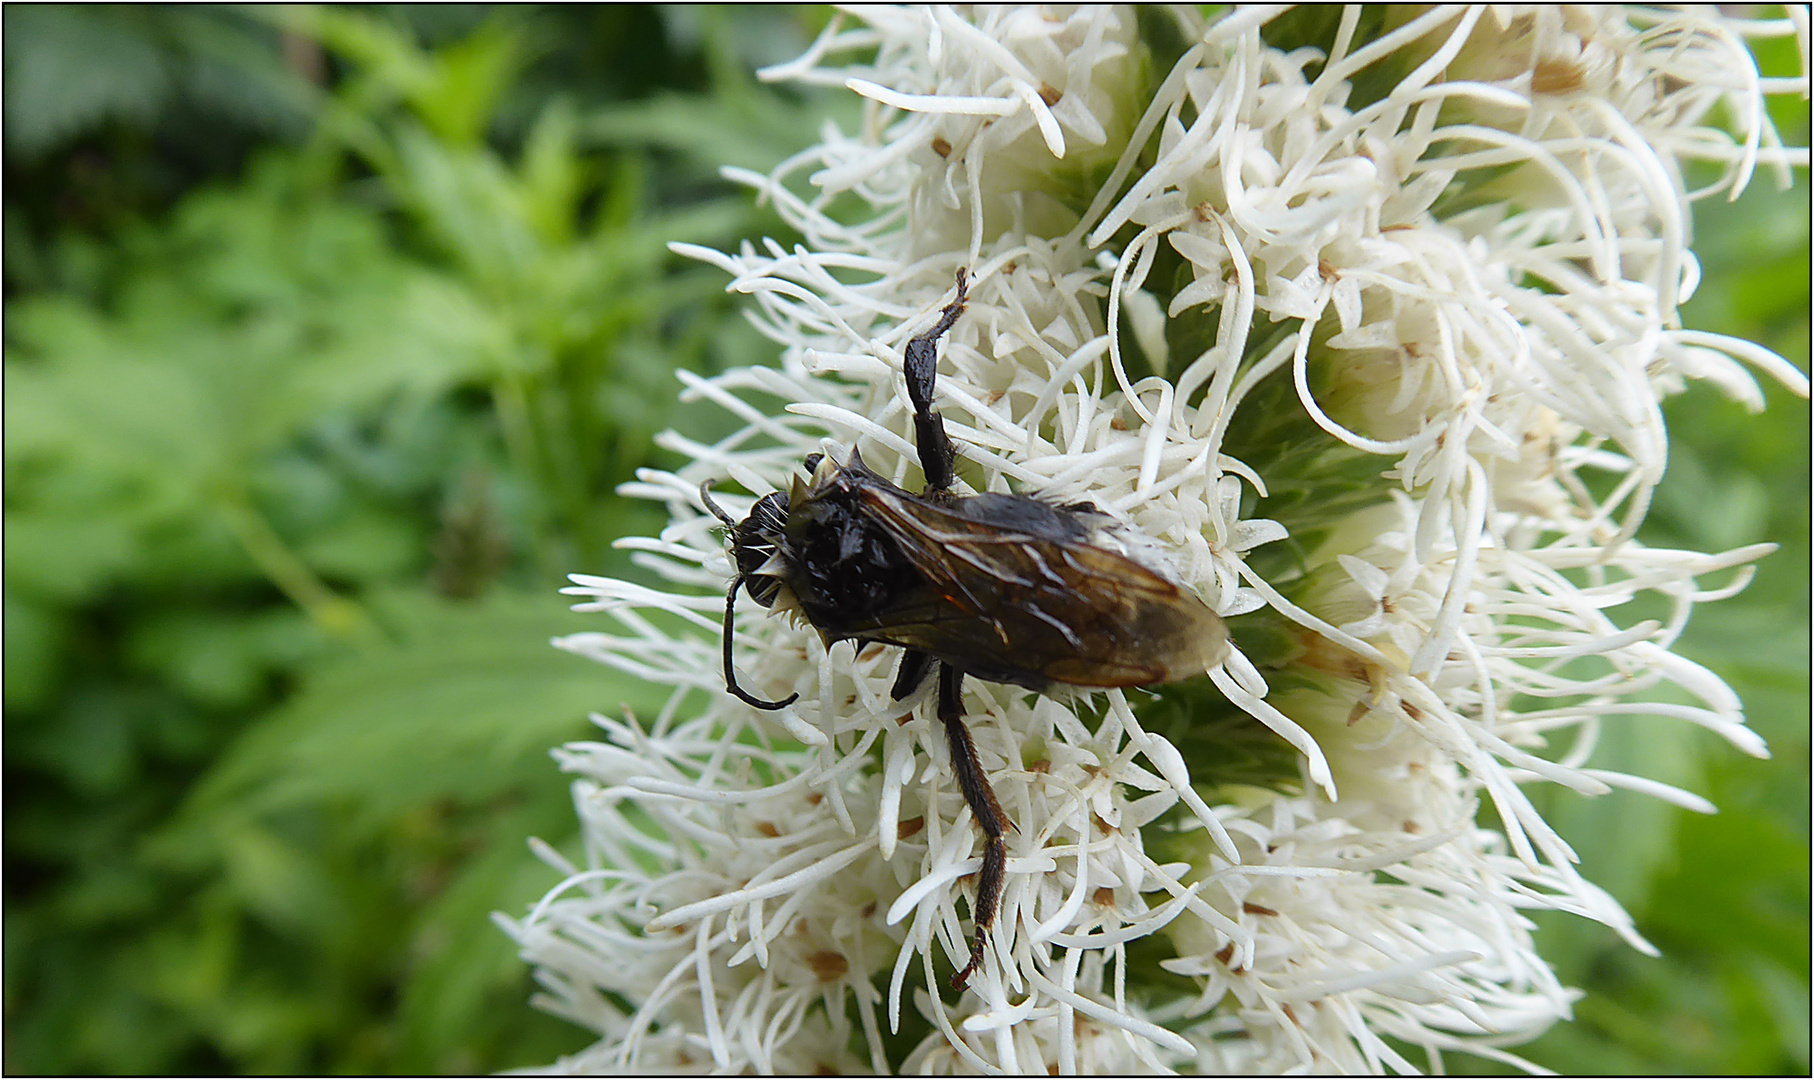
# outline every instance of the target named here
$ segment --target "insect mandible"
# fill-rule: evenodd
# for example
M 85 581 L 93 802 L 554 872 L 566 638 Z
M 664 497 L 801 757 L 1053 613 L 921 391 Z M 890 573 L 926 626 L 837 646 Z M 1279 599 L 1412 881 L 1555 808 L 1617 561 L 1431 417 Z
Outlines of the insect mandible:
M 973 912 L 975 931 L 967 963 L 951 981 L 961 989 L 979 967 L 999 908 L 1006 867 L 1006 832 L 1012 828 L 981 765 L 961 707 L 964 676 L 1044 691 L 1056 684 L 1103 689 L 1162 683 L 1203 673 L 1226 655 L 1227 631 L 1220 617 L 1189 588 L 1137 556 L 1142 546 L 1127 527 L 1087 502 L 1061 503 L 1036 495 L 990 493 L 965 496 L 952 491 L 956 453 L 933 403 L 937 344 L 966 309 L 968 271 L 958 270 L 955 296 L 935 324 L 906 345 L 903 365 L 925 487 L 913 494 L 867 468 L 855 448 L 842 465 L 820 454 L 809 454 L 789 491 L 764 494 L 740 523 L 709 498 L 710 481 L 700 486 L 701 502 L 726 525 L 735 574 L 725 598 L 723 661 L 727 691 L 760 710 L 783 709 L 799 697 L 763 701 L 739 686 L 732 660 L 733 607 L 740 586 L 762 607 L 798 611 L 828 645 L 843 640 L 901 646 L 903 652 L 891 693 L 894 701 L 908 697 L 938 668 L 937 705 L 957 782 L 985 841 Z

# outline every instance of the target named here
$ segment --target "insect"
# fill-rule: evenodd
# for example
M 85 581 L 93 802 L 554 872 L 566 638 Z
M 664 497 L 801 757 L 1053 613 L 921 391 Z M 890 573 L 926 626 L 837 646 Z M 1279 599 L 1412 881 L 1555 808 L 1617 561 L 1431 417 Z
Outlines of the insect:
M 762 700 L 739 686 L 732 660 L 733 611 L 740 586 L 762 607 L 796 611 L 818 630 L 826 644 L 849 639 L 904 648 L 891 693 L 895 701 L 911 695 L 938 668 L 937 705 L 956 779 L 986 843 L 972 914 L 976 930 L 967 963 L 951 982 L 961 989 L 981 963 L 1005 882 L 1007 819 L 984 772 L 962 712 L 962 683 L 966 676 L 1043 691 L 1056 684 L 1103 688 L 1162 683 L 1202 673 L 1224 658 L 1227 636 L 1223 621 L 1192 591 L 1128 553 L 1140 545 L 1125 527 L 1087 502 L 1061 504 L 1039 496 L 991 493 L 967 496 L 952 491 L 956 452 L 933 405 L 937 344 L 966 309 L 967 271 L 958 270 L 955 296 L 936 324 L 907 343 L 903 363 L 925 488 L 912 494 L 869 469 L 854 449 L 842 465 L 820 454 L 808 455 L 790 490 L 763 495 L 741 523 L 731 518 L 701 486 L 701 502 L 726 525 L 735 573 L 725 601 L 723 662 L 727 691 L 756 708 L 778 710 L 798 699 Z

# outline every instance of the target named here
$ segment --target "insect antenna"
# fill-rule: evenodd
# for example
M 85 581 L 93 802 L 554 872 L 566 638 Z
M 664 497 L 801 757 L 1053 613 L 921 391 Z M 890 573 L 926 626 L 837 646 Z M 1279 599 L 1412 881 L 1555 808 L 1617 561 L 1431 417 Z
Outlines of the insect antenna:
M 749 575 L 740 571 L 734 578 L 727 592 L 723 628 L 723 669 L 727 690 L 742 701 L 760 709 L 772 711 L 782 709 L 799 698 L 798 692 L 780 701 L 769 701 L 755 697 L 743 690 L 737 682 L 733 660 L 734 605 L 738 589 L 744 585 Z M 733 531 L 733 544 L 740 550 L 744 550 L 735 533 L 739 524 L 710 497 L 709 492 L 713 482 L 709 479 L 701 483 L 699 493 L 704 507 Z
M 737 574 L 727 592 L 723 630 L 723 666 L 727 689 L 740 700 L 757 708 L 770 711 L 779 710 L 794 702 L 800 696 L 797 692 L 779 701 L 765 701 L 746 692 L 737 683 L 733 661 L 733 624 L 735 597 L 739 588 L 743 586 L 747 575 Z
M 713 484 L 713 480 L 709 479 L 702 482 L 699 489 L 700 497 L 705 508 L 721 521 L 728 527 L 734 529 L 737 524 L 732 517 L 710 498 L 708 493 Z

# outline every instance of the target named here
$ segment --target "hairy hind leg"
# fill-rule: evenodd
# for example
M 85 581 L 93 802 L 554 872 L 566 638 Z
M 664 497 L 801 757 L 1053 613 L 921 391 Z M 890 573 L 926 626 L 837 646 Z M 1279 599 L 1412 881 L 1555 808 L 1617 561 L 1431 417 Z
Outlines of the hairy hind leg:
M 997 916 L 1005 872 L 1006 849 L 1004 832 L 1011 827 L 981 767 L 970 732 L 964 722 L 961 707 L 961 689 L 964 672 L 943 663 L 940 674 L 938 714 L 945 727 L 954 771 L 967 803 L 986 840 L 973 915 L 975 930 L 968 963 L 952 978 L 953 987 L 964 988 L 982 960 L 987 937 Z

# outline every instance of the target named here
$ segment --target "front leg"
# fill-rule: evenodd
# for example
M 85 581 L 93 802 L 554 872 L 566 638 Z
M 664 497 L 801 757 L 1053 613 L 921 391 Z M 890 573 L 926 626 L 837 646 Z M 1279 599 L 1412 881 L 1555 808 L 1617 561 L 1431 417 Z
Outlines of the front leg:
M 957 273 L 956 297 L 943 309 L 939 323 L 909 341 L 904 353 L 903 366 L 908 394 L 914 409 L 916 442 L 928 493 L 943 492 L 949 488 L 954 477 L 955 451 L 944 429 L 941 416 L 930 408 L 936 375 L 936 343 L 955 323 L 965 308 L 967 293 L 967 270 L 961 267 Z
M 954 772 L 972 814 L 985 837 L 984 855 L 973 912 L 975 932 L 968 962 L 952 979 L 952 986 L 962 989 L 982 962 L 985 943 L 997 915 L 1005 874 L 1005 831 L 1011 827 L 981 767 L 972 737 L 962 717 L 961 690 L 964 673 L 948 663 L 941 665 L 938 706 L 938 715 L 945 727 Z

